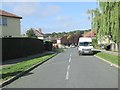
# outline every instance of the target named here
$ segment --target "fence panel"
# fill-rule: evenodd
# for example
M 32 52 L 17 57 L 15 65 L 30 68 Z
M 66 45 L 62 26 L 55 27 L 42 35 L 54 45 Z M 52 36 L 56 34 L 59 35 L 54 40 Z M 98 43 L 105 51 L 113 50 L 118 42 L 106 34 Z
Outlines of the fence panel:
M 2 60 L 5 60 L 12 59 L 25 57 L 36 54 L 41 53 L 44 51 L 44 47 L 43 40 L 31 38 L 2 38 Z

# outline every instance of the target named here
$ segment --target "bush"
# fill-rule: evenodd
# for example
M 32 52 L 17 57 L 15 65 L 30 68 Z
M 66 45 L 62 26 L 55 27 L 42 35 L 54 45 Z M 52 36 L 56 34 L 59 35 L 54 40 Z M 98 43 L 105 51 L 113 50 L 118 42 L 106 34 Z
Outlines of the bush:
M 98 44 L 97 43 L 97 38 L 93 38 L 95 39 L 92 39 L 92 43 L 94 48 L 96 48 Z

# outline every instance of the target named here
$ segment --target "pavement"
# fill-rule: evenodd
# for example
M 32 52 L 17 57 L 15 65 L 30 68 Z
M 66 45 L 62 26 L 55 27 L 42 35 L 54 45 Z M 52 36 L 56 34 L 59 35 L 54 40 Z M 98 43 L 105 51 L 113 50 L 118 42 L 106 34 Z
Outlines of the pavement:
M 39 54 L 28 56 L 27 57 L 14 59 L 6 60 L 4 62 L 3 61 L 1 66 L 0 64 L 0 68 L 4 67 L 5 66 L 9 66 L 23 61 L 28 60 L 42 56 L 46 54 L 53 53 L 55 52 L 49 51 L 46 52 L 44 52 Z
M 85 55 L 79 56 L 76 48 L 72 48 L 68 49 L 64 52 L 59 54 L 41 65 L 36 68 L 18 79 L 10 84 L 4 87 L 5 88 L 118 88 L 118 68 L 113 67 L 111 66 L 107 63 L 99 59 L 93 55 Z

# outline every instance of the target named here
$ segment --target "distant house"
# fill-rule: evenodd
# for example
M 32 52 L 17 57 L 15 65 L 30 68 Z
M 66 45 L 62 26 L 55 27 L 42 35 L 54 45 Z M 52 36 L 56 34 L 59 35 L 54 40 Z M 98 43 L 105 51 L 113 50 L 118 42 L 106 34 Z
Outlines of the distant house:
M 48 33 L 46 34 L 44 34 L 44 40 L 47 41 L 53 41 L 55 39 L 52 39 L 50 35 L 52 34 Z
M 94 30 L 87 32 L 82 35 L 84 37 L 91 37 L 91 38 L 95 37 L 97 33 L 95 32 L 97 31 Z
M 42 39 L 43 41 L 44 37 L 44 34 L 43 34 L 41 29 L 37 29 L 39 30 L 33 30 L 33 31 L 35 35 L 38 39 Z
M 58 39 L 57 40 L 57 44 L 61 44 L 61 38 L 60 38 Z
M 110 39 L 109 37 L 105 36 L 99 37 L 98 35 L 98 44 L 104 44 L 102 45 L 107 44 L 113 43 Z M 87 32 L 82 35 L 84 37 L 89 37 L 94 38 L 97 34 L 95 30 L 94 30 Z
M 57 38 L 57 44 L 59 48 L 62 48 L 61 38 Z
M 22 17 L 16 15 L 2 10 L 0 10 L 0 37 L 16 37 L 21 36 L 20 23 L 20 19 L 22 19 Z

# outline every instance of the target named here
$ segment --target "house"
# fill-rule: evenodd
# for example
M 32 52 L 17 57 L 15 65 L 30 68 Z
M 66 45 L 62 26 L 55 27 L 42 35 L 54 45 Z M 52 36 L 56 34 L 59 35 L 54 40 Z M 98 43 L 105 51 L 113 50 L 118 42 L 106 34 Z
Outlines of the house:
M 45 34 L 44 35 L 44 40 L 47 41 L 52 41 L 51 34 L 49 33 Z M 54 40 L 54 39 L 53 38 L 53 40 Z
M 100 44 L 104 44 L 102 45 L 106 44 L 110 43 L 110 42 L 109 38 L 105 36 L 104 38 L 104 36 L 100 37 L 98 35 L 98 46 Z M 82 35 L 84 37 L 89 37 L 94 38 L 96 35 L 97 34 L 95 30 L 90 30 L 92 31 L 87 32 Z
M 52 39 L 53 45 L 53 47 L 58 48 L 62 48 L 61 39 L 62 38 L 57 38 L 53 40 Z
M 94 38 L 96 35 L 97 34 L 95 30 L 90 30 L 92 31 L 87 32 L 82 35 L 84 37 L 89 37 Z
M 5 11 L 4 10 L 0 10 L 0 37 L 17 37 L 21 36 L 20 23 L 20 19 L 22 19 L 22 17 L 16 15 Z
M 40 28 L 37 30 L 33 30 L 33 31 L 35 35 L 38 39 L 42 39 L 43 41 L 44 37 L 44 34 L 43 34 L 41 29 Z

